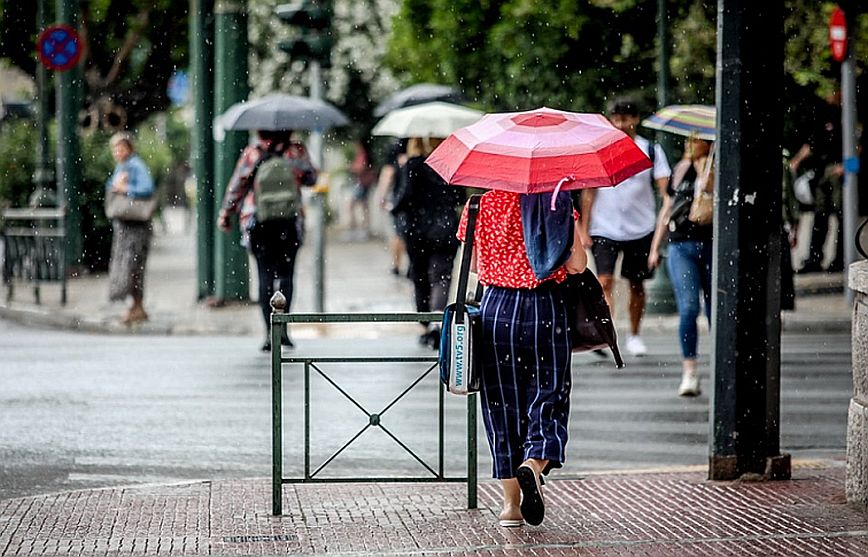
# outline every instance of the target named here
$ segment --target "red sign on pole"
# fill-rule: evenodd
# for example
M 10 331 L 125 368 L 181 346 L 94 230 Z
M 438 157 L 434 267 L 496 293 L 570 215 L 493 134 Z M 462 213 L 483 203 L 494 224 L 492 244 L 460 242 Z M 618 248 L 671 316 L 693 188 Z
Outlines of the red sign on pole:
M 836 7 L 832 13 L 829 22 L 829 40 L 833 59 L 838 62 L 843 62 L 847 55 L 847 31 L 845 13 L 840 7 Z

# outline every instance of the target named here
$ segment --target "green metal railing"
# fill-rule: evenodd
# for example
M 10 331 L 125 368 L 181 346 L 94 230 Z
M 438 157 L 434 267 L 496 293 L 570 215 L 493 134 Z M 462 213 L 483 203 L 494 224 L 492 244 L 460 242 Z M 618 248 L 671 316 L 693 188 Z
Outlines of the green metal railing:
M 284 314 L 285 298 L 278 291 L 271 300 L 272 436 L 272 515 L 282 515 L 282 486 L 287 483 L 366 482 L 467 482 L 467 508 L 477 508 L 477 426 L 476 395 L 467 396 L 467 476 L 446 476 L 444 469 L 445 452 L 444 397 L 445 389 L 438 379 L 438 462 L 435 468 L 424 461 L 383 424 L 381 417 L 396 405 L 399 401 L 433 372 L 437 375 L 437 358 L 433 356 L 322 357 L 284 357 L 281 353 L 281 334 L 288 323 L 385 323 L 436 322 L 442 320 L 442 314 L 437 312 L 417 313 L 326 313 Z M 428 474 L 416 477 L 354 477 L 324 478 L 318 477 L 320 472 L 370 428 L 379 428 L 400 447 L 420 464 Z M 362 428 L 319 466 L 312 470 L 310 458 L 311 448 L 311 406 L 310 391 L 312 370 L 321 377 L 366 416 L 366 422 Z M 391 363 L 425 363 L 425 370 L 408 386 L 377 412 L 372 412 L 353 397 L 322 369 L 321 364 L 330 363 L 372 364 Z M 283 364 L 304 364 L 304 469 L 302 477 L 283 478 L 282 392 Z
M 35 303 L 41 303 L 40 285 L 49 282 L 59 282 L 61 287 L 61 304 L 65 306 L 67 298 L 66 239 L 65 210 L 55 208 L 20 208 L 2 210 L 2 238 L 4 246 L 4 258 L 2 268 L 2 277 L 7 289 L 7 300 L 12 301 L 15 280 L 30 283 L 33 288 Z

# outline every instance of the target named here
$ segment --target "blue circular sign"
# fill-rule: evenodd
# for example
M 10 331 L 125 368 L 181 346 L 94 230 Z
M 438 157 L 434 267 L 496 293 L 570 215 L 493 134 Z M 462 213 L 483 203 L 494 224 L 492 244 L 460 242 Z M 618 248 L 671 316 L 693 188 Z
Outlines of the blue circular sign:
M 81 57 L 81 43 L 78 33 L 70 26 L 61 24 L 48 27 L 40 33 L 37 43 L 39 56 L 43 65 L 52 70 L 65 71 L 74 67 Z

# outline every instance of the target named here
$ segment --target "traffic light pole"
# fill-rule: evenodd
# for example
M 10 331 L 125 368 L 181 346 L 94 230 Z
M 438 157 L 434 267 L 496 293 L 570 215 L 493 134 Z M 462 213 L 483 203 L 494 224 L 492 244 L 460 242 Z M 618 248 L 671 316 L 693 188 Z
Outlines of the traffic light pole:
M 246 99 L 249 93 L 247 65 L 248 50 L 246 0 L 218 0 L 215 4 L 214 108 L 215 114 L 221 114 L 233 104 Z M 215 282 L 215 296 L 217 300 L 246 300 L 249 296 L 247 254 L 240 244 L 240 232 L 235 226 L 230 233 L 215 234 L 214 250 Z M 214 204 L 211 209 L 213 218 L 219 210 L 229 180 L 233 172 L 238 157 L 248 142 L 248 132 L 227 131 L 223 140 L 215 145 Z
M 214 94 L 214 85 L 212 69 L 214 32 L 212 0 L 190 0 L 189 11 L 189 40 L 191 79 L 191 98 L 194 110 L 194 123 L 191 129 L 191 163 L 196 182 L 197 247 L 197 298 L 201 300 L 215 293 L 215 268 L 214 264 L 216 227 L 214 207 L 215 203 L 214 180 L 214 144 L 212 130 Z
M 325 311 L 325 253 L 327 217 L 327 191 L 318 191 L 314 196 L 317 214 L 317 224 L 315 234 L 315 263 L 314 268 L 315 274 L 314 278 L 315 284 L 315 310 L 321 313 Z M 309 61 L 310 97 L 316 100 L 322 100 L 322 85 L 321 66 L 319 61 L 313 60 Z M 310 135 L 309 142 L 310 153 L 314 164 L 318 169 L 322 170 L 323 158 L 323 139 L 321 130 L 313 130 Z

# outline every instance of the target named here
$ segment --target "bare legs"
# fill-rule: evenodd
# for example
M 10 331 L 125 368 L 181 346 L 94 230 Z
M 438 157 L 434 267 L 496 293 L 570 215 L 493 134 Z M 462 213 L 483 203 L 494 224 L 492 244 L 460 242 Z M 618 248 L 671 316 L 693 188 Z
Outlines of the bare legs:
M 518 481 L 515 477 L 501 480 L 501 484 L 503 493 L 503 507 L 499 517 L 500 521 L 522 520 L 521 503 L 521 489 Z M 548 460 L 532 459 L 528 459 L 522 463 L 522 466 L 526 466 L 531 468 L 536 476 L 540 477 L 543 471 L 548 464 Z
M 127 324 L 131 324 L 148 320 L 149 316 L 145 311 L 143 307 L 143 298 L 142 294 L 134 294 L 132 297 L 132 305 L 126 314 L 122 319 L 122 323 Z

